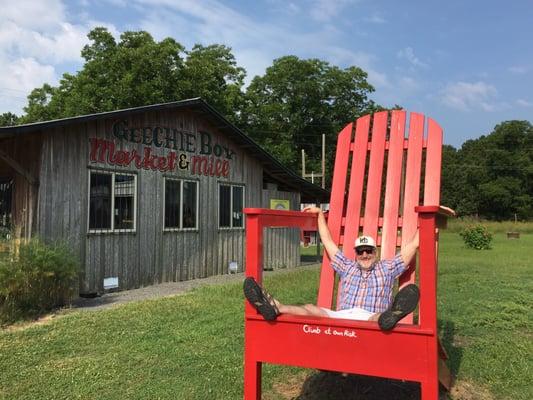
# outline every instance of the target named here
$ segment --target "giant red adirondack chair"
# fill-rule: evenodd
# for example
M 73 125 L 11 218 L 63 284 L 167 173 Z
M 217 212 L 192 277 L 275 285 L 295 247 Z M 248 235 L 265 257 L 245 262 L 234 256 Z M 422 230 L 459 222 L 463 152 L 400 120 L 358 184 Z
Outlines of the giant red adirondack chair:
M 281 364 L 420 382 L 422 400 L 438 400 L 439 381 L 448 389 L 450 385 L 450 375 L 443 361 L 446 355 L 438 340 L 436 300 L 438 231 L 436 229 L 438 216 L 448 212 L 439 205 L 442 137 L 442 130 L 435 121 L 417 113 L 410 113 L 408 125 L 406 111 L 395 110 L 364 116 L 347 125 L 338 136 L 328 223 L 334 241 L 340 246 L 344 245 L 344 252 L 350 258 L 354 258 L 353 244 L 359 234 L 374 236 L 381 251 L 381 258 L 391 258 L 401 246 L 411 239 L 418 225 L 420 232 L 418 283 L 421 292 L 417 324 L 413 322 L 413 315 L 408 316 L 389 332 L 381 331 L 376 322 L 297 316 L 287 314 L 281 315 L 273 322 L 266 321 L 246 302 L 245 312 L 244 399 L 261 399 L 261 363 Z M 264 227 L 298 227 L 305 230 L 316 230 L 316 215 L 300 212 L 249 208 L 244 210 L 246 217 L 246 275 L 262 282 L 262 236 Z M 317 305 L 331 308 L 335 283 L 334 274 L 326 253 L 322 264 Z M 415 265 L 400 278 L 400 286 L 415 281 Z

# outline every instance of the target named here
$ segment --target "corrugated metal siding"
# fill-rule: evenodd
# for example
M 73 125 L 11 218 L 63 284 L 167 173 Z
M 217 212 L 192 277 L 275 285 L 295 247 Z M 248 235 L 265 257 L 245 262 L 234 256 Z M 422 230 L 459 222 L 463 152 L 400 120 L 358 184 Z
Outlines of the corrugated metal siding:
M 163 172 L 109 165 L 95 164 L 89 161 L 89 138 L 96 137 L 115 141 L 117 149 L 142 151 L 144 145 L 118 140 L 112 136 L 111 129 L 115 120 L 101 120 L 55 128 L 44 135 L 40 177 L 39 234 L 49 240 L 66 239 L 80 255 L 83 265 L 81 292 L 102 292 L 104 277 L 119 277 L 119 289 L 129 289 L 161 282 L 193 279 L 227 273 L 229 261 L 236 261 L 242 271 L 244 267 L 244 229 L 223 230 L 218 228 L 218 186 L 221 181 L 245 186 L 245 207 L 268 207 L 271 198 L 291 200 L 291 209 L 299 209 L 299 193 L 263 191 L 262 167 L 259 162 L 251 158 L 196 114 L 171 111 L 160 111 L 136 115 L 126 119 L 129 126 L 136 127 L 157 125 L 182 128 L 193 133 L 204 130 L 212 133 L 213 140 L 231 148 L 237 153 L 231 162 L 230 177 L 222 178 L 193 175 L 187 170 Z M 89 169 L 131 173 L 137 175 L 137 192 L 136 233 L 87 233 Z M 195 231 L 164 231 L 164 176 L 197 180 L 199 200 L 199 229 Z M 265 252 L 266 265 L 274 267 L 299 265 L 299 232 L 286 229 L 275 229 L 267 234 Z M 166 155 L 169 150 L 152 146 L 153 154 Z

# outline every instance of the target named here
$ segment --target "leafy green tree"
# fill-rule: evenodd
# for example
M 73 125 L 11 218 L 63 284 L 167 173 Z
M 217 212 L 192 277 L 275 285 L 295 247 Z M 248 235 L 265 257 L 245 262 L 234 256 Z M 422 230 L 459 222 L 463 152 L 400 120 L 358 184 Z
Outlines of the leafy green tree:
M 6 112 L 2 114 L 0 114 L 0 127 L 17 125 L 19 122 L 19 117 L 15 114 L 10 112 Z
M 241 89 L 243 85 L 246 72 L 242 67 L 238 67 L 234 56 L 228 47 L 216 44 L 205 47 L 197 44 L 187 54 L 180 81 L 180 93 L 183 98 L 201 97 L 234 122 L 237 111 L 242 109 L 244 102 L 244 94 Z
M 321 135 L 326 134 L 327 158 L 328 171 L 331 169 L 337 133 L 348 122 L 369 111 L 375 110 L 377 106 L 367 97 L 374 89 L 367 81 L 367 74 L 361 69 L 353 66 L 345 69 L 341 69 L 324 61 L 316 59 L 300 59 L 295 56 L 286 56 L 275 60 L 263 76 L 255 76 L 246 92 L 246 104 L 241 117 L 241 123 L 250 135 L 285 164 L 295 170 L 300 170 L 300 153 L 303 148 L 309 158 L 308 170 L 320 171 L 321 145 Z
M 45 120 L 167 102 L 194 97 L 201 97 L 225 114 L 238 113 L 238 106 L 243 103 L 241 89 L 245 75 L 244 69 L 237 66 L 235 59 L 229 48 L 219 45 L 205 47 L 197 45 L 188 53 L 180 43 L 171 38 L 166 38 L 159 42 L 155 41 L 149 33 L 144 31 L 135 31 L 123 32 L 118 44 L 106 28 L 99 27 L 92 30 L 88 35 L 91 42 L 83 48 L 81 54 L 86 63 L 76 75 L 64 74 L 57 88 L 46 84 L 34 90 L 29 96 L 24 121 L 29 122 Z
M 445 147 L 443 151 L 443 174 L 442 197 L 443 203 L 454 208 L 462 215 L 477 215 L 486 218 L 500 220 L 514 218 L 515 213 L 519 219 L 529 219 L 533 217 L 533 127 L 529 121 L 507 121 L 497 125 L 489 135 L 466 141 L 458 151 Z

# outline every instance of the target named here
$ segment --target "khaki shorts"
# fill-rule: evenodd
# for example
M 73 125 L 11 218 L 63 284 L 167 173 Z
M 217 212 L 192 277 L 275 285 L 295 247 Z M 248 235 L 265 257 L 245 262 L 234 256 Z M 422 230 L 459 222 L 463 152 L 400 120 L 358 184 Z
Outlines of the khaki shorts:
M 346 309 L 338 311 L 334 311 L 326 308 L 321 308 L 326 312 L 330 318 L 335 318 L 355 320 L 368 320 L 371 316 L 375 314 L 375 313 L 365 310 L 361 308 L 353 307 L 355 308 Z

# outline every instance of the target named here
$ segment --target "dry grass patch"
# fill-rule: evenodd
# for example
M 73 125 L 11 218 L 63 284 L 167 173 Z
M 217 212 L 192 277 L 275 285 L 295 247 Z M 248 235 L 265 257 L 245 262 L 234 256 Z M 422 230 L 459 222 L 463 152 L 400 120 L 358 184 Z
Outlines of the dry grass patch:
M 452 400 L 495 400 L 494 396 L 485 388 L 479 385 L 469 381 L 463 380 L 465 381 L 456 381 L 454 384 L 450 393 Z

